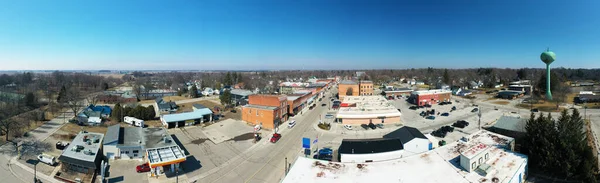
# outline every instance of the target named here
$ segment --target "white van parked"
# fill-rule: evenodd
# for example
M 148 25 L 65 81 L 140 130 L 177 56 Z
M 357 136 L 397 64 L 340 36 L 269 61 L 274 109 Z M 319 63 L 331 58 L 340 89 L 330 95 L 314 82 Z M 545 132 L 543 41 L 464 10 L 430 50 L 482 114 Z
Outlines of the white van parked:
M 124 118 L 124 122 L 134 126 L 143 127 L 144 125 L 144 120 L 138 119 L 134 117 L 125 116 Z
M 293 120 L 288 123 L 288 128 L 291 128 L 295 126 L 296 122 L 297 121 Z
M 44 154 L 41 154 L 37 156 L 37 157 L 39 161 L 47 164 L 53 166 L 56 164 L 56 158 L 52 156 Z

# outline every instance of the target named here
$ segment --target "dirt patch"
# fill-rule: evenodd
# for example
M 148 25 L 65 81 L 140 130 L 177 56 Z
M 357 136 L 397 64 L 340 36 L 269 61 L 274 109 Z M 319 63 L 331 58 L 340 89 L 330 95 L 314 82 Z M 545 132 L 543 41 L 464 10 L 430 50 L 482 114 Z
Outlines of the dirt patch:
M 546 102 L 539 102 L 541 103 L 534 104 L 533 103 L 532 108 L 536 108 L 544 112 L 556 112 L 564 109 L 566 108 L 560 107 L 558 111 L 556 107 L 556 103 Z M 518 107 L 526 109 L 530 109 L 531 108 L 530 104 L 522 103 L 517 105 Z
M 491 103 L 502 105 L 506 105 L 510 103 L 509 101 L 505 101 L 502 100 L 498 101 L 494 101 Z
M 67 134 L 55 134 L 57 133 L 53 134 L 50 136 L 58 140 L 65 141 L 72 141 L 76 136 L 76 134 L 71 134 L 73 133 Z
M 70 123 L 66 124 L 60 129 L 60 130 L 69 134 L 78 134 L 80 131 L 85 130 L 89 132 L 92 132 L 105 134 L 107 130 L 107 127 L 103 126 L 80 126 L 76 124 Z
M 201 101 L 186 103 L 182 103 L 177 105 L 179 106 L 178 112 L 188 112 L 193 111 L 193 108 L 192 108 L 194 104 L 199 104 L 204 106 L 212 110 L 214 110 L 214 107 L 218 107 L 221 109 L 225 108 L 224 107 L 223 105 L 217 103 L 212 101 L 213 100 L 201 100 Z
M 240 141 L 249 140 L 254 138 L 254 133 L 244 133 L 246 134 L 239 135 L 235 137 L 234 137 L 231 139 L 229 140 L 232 140 L 236 142 Z
M 193 144 L 198 145 L 202 144 L 210 139 L 205 138 L 201 138 L 199 139 L 193 140 L 189 143 Z
M 144 125 L 146 125 L 148 127 L 161 127 L 163 126 L 161 121 L 159 120 L 147 120 L 149 121 L 144 121 Z

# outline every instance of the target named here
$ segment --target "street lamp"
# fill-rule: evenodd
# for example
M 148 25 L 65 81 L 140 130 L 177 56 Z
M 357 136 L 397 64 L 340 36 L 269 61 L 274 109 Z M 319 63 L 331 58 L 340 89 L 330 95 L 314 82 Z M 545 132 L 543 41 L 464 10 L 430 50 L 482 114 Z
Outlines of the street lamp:
M 34 183 L 37 183 L 38 182 L 37 175 L 37 165 L 39 162 L 39 160 L 35 160 L 34 167 Z

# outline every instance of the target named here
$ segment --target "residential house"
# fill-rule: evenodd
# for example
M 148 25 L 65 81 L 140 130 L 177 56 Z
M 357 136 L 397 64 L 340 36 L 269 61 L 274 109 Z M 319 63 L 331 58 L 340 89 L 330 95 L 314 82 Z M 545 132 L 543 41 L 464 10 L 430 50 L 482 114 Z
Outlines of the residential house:
M 239 89 L 233 89 L 230 91 L 232 103 L 235 106 L 248 104 L 248 96 L 253 94 L 253 92 L 249 90 Z
M 109 118 L 112 111 L 110 107 L 108 106 L 97 106 L 91 105 L 81 111 L 77 116 L 77 120 L 78 120 L 80 124 L 97 125 L 101 124 L 103 119 Z
M 175 102 L 168 101 L 170 102 L 165 101 L 160 97 L 158 98 L 156 98 L 155 101 L 154 105 L 156 117 L 160 117 L 161 114 L 169 114 L 174 113 L 177 111 L 178 107 Z

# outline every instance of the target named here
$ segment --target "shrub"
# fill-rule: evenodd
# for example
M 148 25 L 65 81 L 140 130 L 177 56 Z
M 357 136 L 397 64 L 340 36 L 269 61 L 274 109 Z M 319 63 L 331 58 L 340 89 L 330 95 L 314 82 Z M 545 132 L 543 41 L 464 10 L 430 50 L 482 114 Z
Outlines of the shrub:
M 330 124 L 326 123 L 320 123 L 319 122 L 318 127 L 324 130 L 330 130 L 331 126 Z

